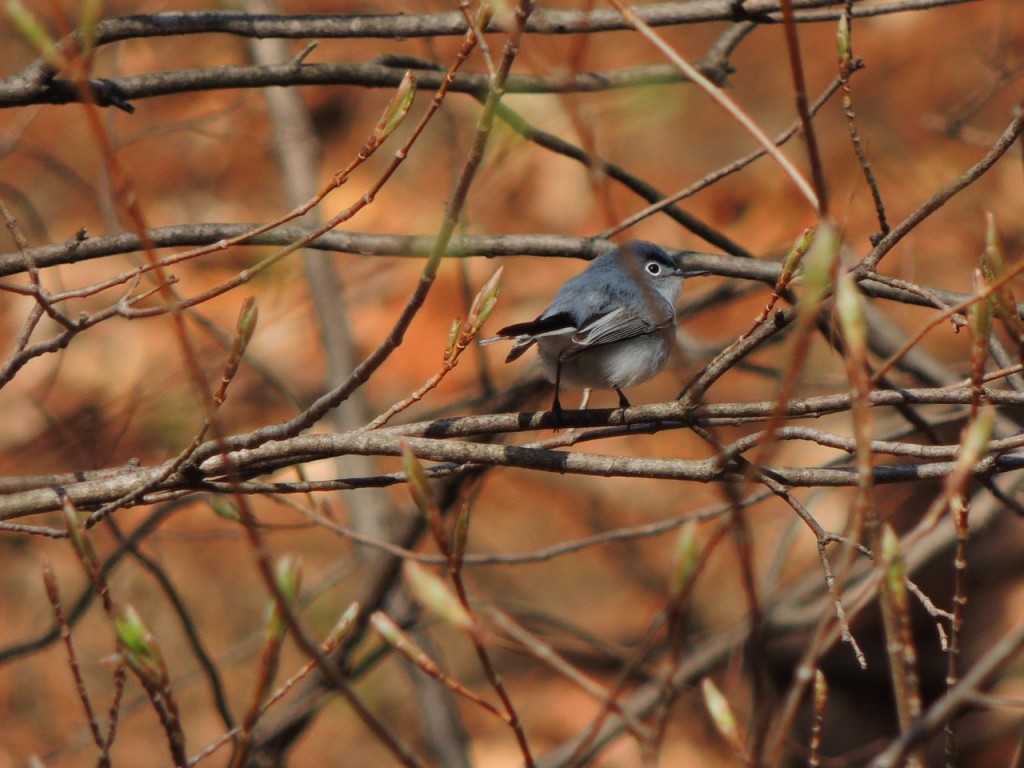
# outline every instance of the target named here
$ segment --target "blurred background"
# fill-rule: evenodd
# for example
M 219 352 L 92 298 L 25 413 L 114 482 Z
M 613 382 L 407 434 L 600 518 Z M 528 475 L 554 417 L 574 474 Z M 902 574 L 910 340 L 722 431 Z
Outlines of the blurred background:
M 473 484 L 469 552 L 507 561 L 465 566 L 467 591 L 479 609 L 496 606 L 553 645 L 585 675 L 632 692 L 672 667 L 670 648 L 630 669 L 665 607 L 679 524 L 703 514 L 697 540 L 707 543 L 729 505 L 717 485 L 641 478 L 584 477 L 497 467 Z M 286 90 L 211 88 L 133 100 L 134 114 L 114 108 L 93 110 L 148 227 L 269 222 L 281 217 L 351 163 L 393 95 L 394 87 L 319 85 L 286 89 L 296 97 L 316 178 L 299 170 L 298 192 L 288 182 L 280 132 L 303 127 L 273 113 L 267 99 Z M 989 0 L 855 18 L 852 50 L 865 66 L 851 76 L 847 99 L 893 226 L 984 156 L 1020 108 L 1024 9 L 1018 0 Z M 238 522 L 217 514 L 208 495 L 122 508 L 90 532 L 117 603 L 135 605 L 161 643 L 192 756 L 228 730 L 185 624 L 198 634 L 223 683 L 223 697 L 239 721 L 253 693 L 269 596 Z M 159 464 L 182 452 L 202 426 L 202 414 L 170 316 L 107 319 L 7 374 L 0 390 L 0 474 L 10 478 Z M 228 435 L 291 418 L 383 340 L 419 279 L 420 255 L 330 252 L 318 268 L 337 275 L 337 300 L 326 317 L 311 296 L 318 279 L 298 252 L 241 285 L 190 309 L 186 327 L 205 377 L 217 383 L 242 300 L 254 295 L 259 324 L 218 418 Z M 0 765 L 90 766 L 98 760 L 41 576 L 44 562 L 56 572 L 66 610 L 90 590 L 69 542 L 14 530 L 0 530 Z M 504 102 L 533 126 L 617 165 L 666 194 L 675 193 L 757 149 L 756 141 L 700 89 L 677 81 L 587 92 L 508 93 Z M 799 583 L 824 583 L 814 538 L 791 508 L 773 496 L 746 508 L 750 552 L 727 543 L 705 551 L 676 650 L 688 661 L 704 646 L 729 648 L 706 666 L 748 732 L 773 689 L 778 702 L 807 643 L 811 625 L 775 636 L 751 658 L 726 638 L 751 615 L 737 558 L 747 557 L 765 606 Z M 111 167 L 81 104 L 14 104 L 0 113 L 0 198 L 18 226 L 0 229 L 0 253 L 18 252 L 15 230 L 33 247 L 132 231 L 117 203 Z M 647 205 L 603 173 L 532 143 L 498 119 L 456 230 L 461 236 L 551 234 L 588 239 L 614 226 Z M 361 591 L 375 558 L 324 520 L 383 536 L 414 512 L 405 486 L 251 499 L 272 556 L 302 558 L 304 599 L 299 616 L 319 640 Z M 583 264 L 575 258 L 449 258 L 403 343 L 336 419 L 348 419 L 350 429 L 408 396 L 439 370 L 452 321 L 466 315 L 469 299 L 500 265 L 504 268 L 499 301 L 483 332 L 533 317 Z M 365 63 L 390 54 L 448 67 L 458 52 L 461 34 L 335 39 L 305 35 L 258 51 L 252 39 L 230 33 L 129 37 L 98 47 L 93 77 L 119 78 L 305 56 L 303 63 Z M 881 272 L 912 284 L 969 293 L 991 215 L 1010 262 L 1024 243 L 1020 146 L 905 237 L 883 262 Z M 481 103 L 467 93 L 451 92 L 397 171 L 372 202 L 339 229 L 357 234 L 435 235 L 475 134 Z M 763 158 L 684 199 L 680 207 L 759 259 L 777 262 L 817 216 L 776 163 Z M 853 628 L 869 660 L 866 672 L 841 643 L 822 660 L 833 690 L 824 720 L 826 766 L 864 764 L 893 737 L 892 694 L 876 609 L 865 610 Z M 1012 511 L 996 514 L 971 544 L 970 591 L 963 643 L 966 668 L 1024 618 L 1019 522 Z M 635 404 L 670 401 L 706 360 L 748 330 L 770 296 L 770 288 L 744 282 L 726 301 L 709 298 L 733 284 L 720 276 L 691 280 L 683 301 L 683 355 L 629 398 Z M 601 703 L 512 643 L 494 641 L 492 651 L 536 756 L 554 755 L 602 714 Z M 788 129 L 798 117 L 782 24 L 757 24 L 729 54 L 725 91 L 769 137 Z M 865 257 L 880 226 L 850 136 L 841 90 L 813 120 L 830 201 L 848 264 Z M 746 764 L 707 716 L 696 677 L 678 695 L 653 755 L 629 734 L 614 740 L 590 758 L 595 766 Z M 439 754 L 419 691 L 419 673 L 371 635 L 352 653 L 363 702 L 431 764 L 455 764 Z M 607 73 L 667 62 L 640 33 L 526 34 L 512 74 L 555 80 L 581 72 Z M 470 348 L 452 373 L 394 423 L 499 410 L 489 399 L 536 375 L 530 355 L 506 367 L 502 350 Z M 341 699 L 331 697 L 288 752 L 288 766 L 393 764 L 394 758 Z M 991 693 L 1016 698 L 1013 706 L 982 706 L 962 718 L 960 766 L 1012 765 L 1020 731 L 1020 661 L 1012 661 Z M 94 600 L 72 630 L 81 675 L 103 722 L 113 697 L 114 644 L 109 624 Z M 133 679 L 121 701 L 113 765 L 149 766 L 169 763 L 164 731 Z M 772 400 L 791 352 L 788 344 L 768 345 L 705 395 L 706 403 Z M 241 246 L 168 266 L 180 296 L 194 296 L 234 278 L 277 250 L 273 246 Z M 405 125 L 313 211 L 322 221 L 360 200 L 391 162 L 430 102 L 431 92 L 420 90 Z M 465 748 L 474 766 L 522 765 L 523 755 L 507 726 L 473 703 L 458 703 Z M 683 429 L 583 444 L 580 449 L 626 457 L 699 459 L 715 455 L 707 442 Z M 145 263 L 140 250 L 43 268 L 40 282 L 51 293 L 97 286 Z M 814 102 L 837 76 L 836 19 L 798 25 L 809 99 Z M 437 660 L 450 675 L 495 700 L 466 636 L 420 615 Z M 2 278 L 0 326 L 5 362 L 25 333 L 34 302 L 25 272 Z M 452 3 L 276 2 L 274 14 L 407 14 L 453 11 Z M 919 343 L 954 383 L 969 374 L 970 336 L 945 322 Z M 818 338 L 808 353 L 800 396 L 848 391 L 843 358 Z M 659 27 L 659 34 L 690 62 L 699 62 L 735 24 L 727 20 Z M 615 236 L 648 239 L 674 250 L 721 251 L 671 218 L 657 214 Z M 400 458 L 318 461 L 274 477 L 310 480 L 401 471 Z M 904 525 L 921 516 L 940 484 L 905 484 L 878 491 L 879 510 Z M 916 625 L 926 704 L 942 693 L 946 668 L 934 617 Z M 793 492 L 827 530 L 843 530 L 855 494 L 849 488 Z M 39 57 L 8 17 L 0 25 L 0 66 L 6 79 Z M 170 1 L 102 4 L 102 18 L 221 9 L 221 6 Z M 914 577 L 935 604 L 951 609 L 951 553 Z M 30 9 L 55 38 L 79 23 L 79 2 L 30 3 Z M 878 305 L 886 325 L 906 339 L 936 314 L 896 302 Z M 85 291 L 60 305 L 68 317 L 112 306 L 132 284 Z M 779 446 L 774 464 L 816 467 L 840 454 L 804 441 Z M 790 764 L 807 764 L 810 722 L 800 716 L 785 747 Z M 279 681 L 300 670 L 307 657 L 286 642 Z M 31 327 L 30 343 L 52 339 L 62 328 L 51 316 Z M 607 541 L 542 557 L 546 549 L 607 533 Z M 853 433 L 847 413 L 814 423 L 845 436 Z M 16 520 L 33 525 L 64 528 L 58 512 Z M 809 169 L 800 138 L 784 151 L 804 173 Z M 487 73 L 483 50 L 473 51 L 463 72 Z M 586 9 L 587 3 L 543 2 L 541 11 Z M 878 435 L 901 421 L 891 412 L 876 415 Z M 549 392 L 508 410 L 547 408 Z M 506 35 L 483 36 L 496 61 Z M 615 405 L 614 393 L 596 393 L 592 406 Z M 227 746 L 201 762 L 228 765 Z M 344 431 L 344 421 L 322 421 L 316 431 Z M 548 438 L 549 432 L 512 436 L 514 443 Z M 345 327 L 341 343 L 321 331 Z M 232 6 L 233 11 L 268 12 L 263 6 Z M 895 374 L 900 385 L 917 385 L 908 373 Z M 139 534 L 135 553 L 123 541 Z

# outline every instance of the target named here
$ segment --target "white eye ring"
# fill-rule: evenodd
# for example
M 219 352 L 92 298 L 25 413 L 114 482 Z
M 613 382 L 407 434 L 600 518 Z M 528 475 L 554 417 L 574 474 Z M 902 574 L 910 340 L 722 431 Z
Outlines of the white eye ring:
M 661 265 L 656 262 L 652 261 L 646 264 L 646 270 L 650 275 L 655 276 L 660 275 L 662 270 Z

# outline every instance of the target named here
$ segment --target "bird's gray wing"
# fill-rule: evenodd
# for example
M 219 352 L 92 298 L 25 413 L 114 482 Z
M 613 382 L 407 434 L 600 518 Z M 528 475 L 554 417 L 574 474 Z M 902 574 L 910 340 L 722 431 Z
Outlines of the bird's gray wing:
M 671 319 L 661 324 L 656 324 L 623 306 L 598 316 L 583 324 L 572 337 L 571 341 L 577 348 L 576 353 L 586 348 L 620 341 L 653 333 L 671 324 Z

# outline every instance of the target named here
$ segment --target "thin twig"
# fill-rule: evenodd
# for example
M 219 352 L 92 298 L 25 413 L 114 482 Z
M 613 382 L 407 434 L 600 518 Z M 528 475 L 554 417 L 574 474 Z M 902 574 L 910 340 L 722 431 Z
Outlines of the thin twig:
M 676 66 L 730 114 L 763 148 L 781 167 L 815 211 L 820 211 L 820 204 L 816 194 L 801 174 L 754 122 L 719 88 L 712 83 L 682 57 L 639 17 L 634 9 L 625 7 L 619 0 L 611 0 L 612 5 L 616 7 L 626 20 L 656 47 Z

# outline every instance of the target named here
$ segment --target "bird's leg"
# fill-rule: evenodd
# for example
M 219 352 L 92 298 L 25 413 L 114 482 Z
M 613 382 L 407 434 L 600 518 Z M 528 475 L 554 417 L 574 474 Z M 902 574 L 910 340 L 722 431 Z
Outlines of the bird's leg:
M 580 410 L 584 410 L 587 408 L 592 391 L 592 388 L 584 388 L 583 394 L 579 408 Z
M 555 388 L 552 409 L 556 428 L 561 423 L 562 415 L 562 409 L 559 396 L 560 389 L 561 367 L 561 361 L 556 362 Z
M 630 403 L 621 389 L 615 388 L 618 395 L 619 401 L 619 408 L 621 409 L 630 408 Z

